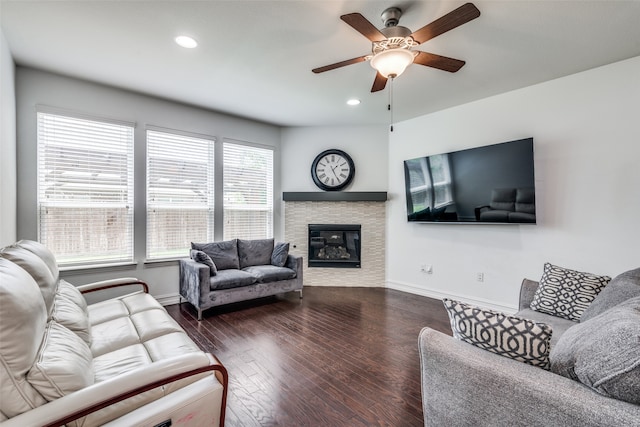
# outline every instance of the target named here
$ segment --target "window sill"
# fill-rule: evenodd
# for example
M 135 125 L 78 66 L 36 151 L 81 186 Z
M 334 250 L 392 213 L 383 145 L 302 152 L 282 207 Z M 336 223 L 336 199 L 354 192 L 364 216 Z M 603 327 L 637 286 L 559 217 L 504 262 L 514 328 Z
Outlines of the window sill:
M 67 274 L 84 274 L 91 270 L 120 270 L 129 269 L 132 267 L 136 267 L 138 263 L 136 262 L 124 262 L 120 263 L 98 264 L 83 265 L 73 266 L 67 266 L 59 267 L 59 272 Z

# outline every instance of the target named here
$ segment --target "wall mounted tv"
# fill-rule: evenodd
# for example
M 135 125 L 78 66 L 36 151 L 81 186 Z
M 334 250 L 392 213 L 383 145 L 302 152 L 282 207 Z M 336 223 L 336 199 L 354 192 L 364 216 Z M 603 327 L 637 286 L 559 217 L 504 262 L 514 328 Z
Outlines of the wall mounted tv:
M 536 218 L 533 137 L 509 142 L 418 158 L 404 161 L 407 216 L 409 222 L 466 223 L 536 224 Z

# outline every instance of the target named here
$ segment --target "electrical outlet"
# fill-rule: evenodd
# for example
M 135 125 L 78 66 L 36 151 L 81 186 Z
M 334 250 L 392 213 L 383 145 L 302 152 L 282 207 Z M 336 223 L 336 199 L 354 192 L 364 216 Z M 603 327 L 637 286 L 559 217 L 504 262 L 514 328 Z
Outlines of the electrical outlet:
M 424 273 L 431 274 L 433 273 L 433 270 L 432 265 L 422 264 L 420 268 L 420 271 Z
M 484 282 L 484 274 L 485 273 L 479 272 L 477 274 L 477 281 L 480 282 Z

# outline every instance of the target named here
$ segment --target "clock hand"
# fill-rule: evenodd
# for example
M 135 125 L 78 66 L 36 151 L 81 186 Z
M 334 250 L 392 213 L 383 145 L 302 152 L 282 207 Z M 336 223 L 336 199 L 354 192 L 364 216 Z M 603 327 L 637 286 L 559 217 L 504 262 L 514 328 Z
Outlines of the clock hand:
M 339 167 L 338 166 L 337 164 L 336 166 L 331 168 L 332 172 L 338 181 L 339 179 L 336 173 L 335 172 L 335 168 Z

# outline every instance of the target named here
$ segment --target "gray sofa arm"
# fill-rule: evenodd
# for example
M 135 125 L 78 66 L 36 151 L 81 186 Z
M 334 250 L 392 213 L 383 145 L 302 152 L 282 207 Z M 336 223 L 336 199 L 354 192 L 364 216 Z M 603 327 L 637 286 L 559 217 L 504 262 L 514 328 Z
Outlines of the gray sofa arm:
M 533 301 L 534 295 L 539 285 L 539 282 L 530 280 L 525 278 L 522 283 L 520 292 L 519 301 L 519 310 L 528 309 L 532 301 Z
M 286 267 L 296 271 L 296 278 L 298 278 L 302 281 L 303 261 L 303 257 L 289 254 L 286 261 L 285 266 Z
M 510 426 L 524 426 L 543 425 L 547 427 L 560 426 L 626 426 L 637 425 L 640 418 L 640 406 L 602 396 L 577 382 L 541 369 L 488 352 L 429 328 L 424 328 L 419 335 L 422 393 L 425 426 Z
M 207 265 L 193 261 L 192 259 L 179 259 L 179 287 L 180 295 L 196 307 L 200 307 L 206 303 L 205 298 L 209 297 L 210 289 L 210 269 Z

